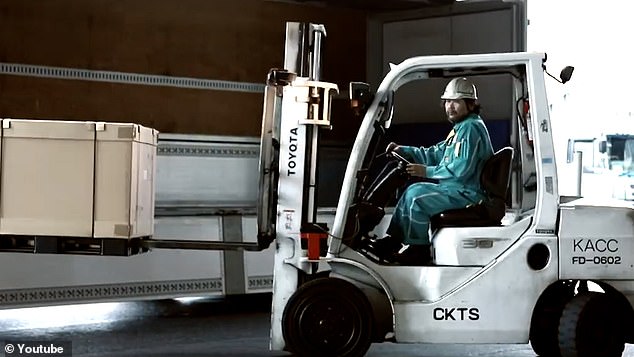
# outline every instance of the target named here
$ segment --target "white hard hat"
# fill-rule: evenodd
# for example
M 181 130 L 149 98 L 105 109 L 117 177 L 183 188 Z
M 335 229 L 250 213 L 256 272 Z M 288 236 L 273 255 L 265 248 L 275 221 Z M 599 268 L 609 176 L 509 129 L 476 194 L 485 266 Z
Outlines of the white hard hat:
M 475 85 L 465 78 L 463 77 L 461 78 L 455 78 L 450 81 L 447 85 L 443 94 L 441 97 L 442 100 L 465 99 L 477 99 L 477 94 Z

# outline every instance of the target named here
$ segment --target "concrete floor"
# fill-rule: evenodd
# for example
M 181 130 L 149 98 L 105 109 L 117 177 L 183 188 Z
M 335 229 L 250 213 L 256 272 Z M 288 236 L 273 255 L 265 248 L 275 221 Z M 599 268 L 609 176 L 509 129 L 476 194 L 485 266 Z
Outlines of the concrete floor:
M 0 310 L 0 343 L 11 339 L 32 340 L 63 340 L 72 342 L 73 357 L 179 356 L 200 357 L 233 356 L 237 357 L 264 356 L 289 356 L 288 352 L 268 351 L 270 294 L 226 299 L 211 298 L 188 301 L 166 300 L 111 303 L 8 310 Z M 386 343 L 372 345 L 367 357 L 438 357 L 495 356 L 514 357 L 535 356 L 529 345 L 403 345 Z M 634 348 L 629 345 L 623 356 L 634 357 Z

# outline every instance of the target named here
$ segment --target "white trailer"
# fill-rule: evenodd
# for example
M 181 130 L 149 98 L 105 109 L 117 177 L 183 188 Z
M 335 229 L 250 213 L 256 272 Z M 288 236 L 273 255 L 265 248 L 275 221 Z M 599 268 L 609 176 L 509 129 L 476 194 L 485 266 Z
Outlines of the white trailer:
M 58 249 L 57 244 L 45 254 L 39 249 L 35 255 L 35 237 L 28 235 L 14 243 L 4 241 L 0 249 L 0 266 L 5 273 L 0 275 L 0 308 L 10 308 L 93 302 L 170 298 L 191 296 L 230 295 L 272 292 L 274 247 L 260 251 L 230 250 L 156 250 L 127 257 L 127 251 L 109 255 L 97 252 L 101 245 L 84 246 L 85 250 Z M 160 134 L 156 146 L 155 207 L 153 238 L 177 241 L 196 241 L 214 244 L 237 243 L 257 244 L 256 206 L 257 201 L 259 138 L 197 135 Z M 329 168 L 342 175 L 348 150 L 337 146 L 326 146 L 321 151 Z M 334 208 L 319 209 L 319 216 L 329 223 L 334 219 Z M 50 157 L 52 163 L 66 155 L 58 152 Z M 321 182 L 333 186 L 338 184 L 327 177 Z M 337 198 L 324 196 L 323 201 L 327 203 Z M 66 177 L 74 170 L 66 170 Z M 39 120 L 31 125 L 42 125 Z M 48 176 L 40 176 L 49 181 Z M 81 122 L 75 125 L 88 125 Z

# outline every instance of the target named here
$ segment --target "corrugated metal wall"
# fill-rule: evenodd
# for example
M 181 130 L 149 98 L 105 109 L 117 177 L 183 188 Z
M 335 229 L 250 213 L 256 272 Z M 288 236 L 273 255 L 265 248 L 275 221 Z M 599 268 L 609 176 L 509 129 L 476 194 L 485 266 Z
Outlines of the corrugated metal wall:
M 282 66 L 283 60 L 285 21 L 306 21 L 325 24 L 328 35 L 325 45 L 323 80 L 335 82 L 344 88 L 349 80 L 365 79 L 365 13 L 353 10 L 336 9 L 258 0 L 70 0 L 42 1 L 0 0 L 0 62 L 76 68 L 259 83 L 263 83 L 269 68 Z M 0 117 L 134 122 L 153 127 L 162 132 L 225 135 L 259 136 L 263 94 L 47 78 L 0 74 Z M 335 139 L 347 138 L 350 127 L 356 124 L 345 107 L 347 103 L 337 100 L 335 106 L 338 113 L 336 131 L 328 136 Z

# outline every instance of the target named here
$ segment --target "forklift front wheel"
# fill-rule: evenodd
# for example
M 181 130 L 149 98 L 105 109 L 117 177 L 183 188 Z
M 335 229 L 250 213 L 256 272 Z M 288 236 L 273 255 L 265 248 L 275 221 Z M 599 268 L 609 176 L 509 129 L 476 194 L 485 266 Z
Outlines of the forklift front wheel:
M 282 330 L 287 349 L 300 356 L 363 356 L 369 348 L 372 341 L 373 318 L 371 306 L 365 294 L 352 284 L 344 280 L 336 278 L 318 278 L 302 285 L 290 298 L 285 308 L 282 319 Z

